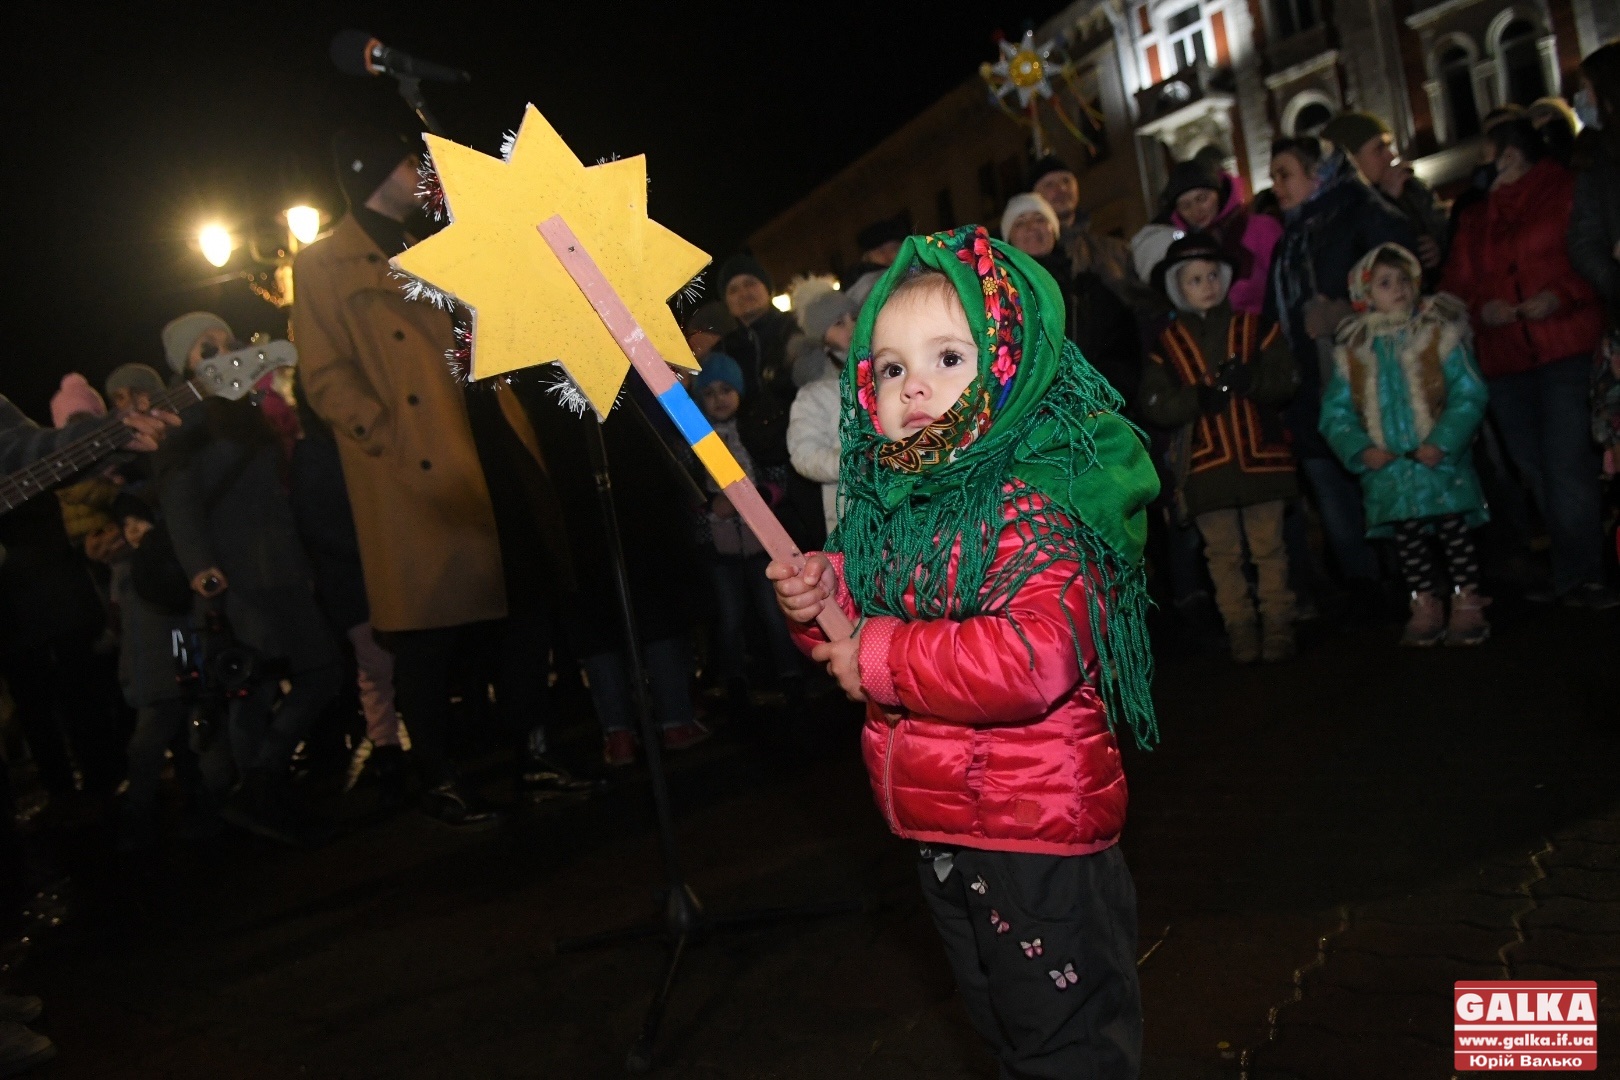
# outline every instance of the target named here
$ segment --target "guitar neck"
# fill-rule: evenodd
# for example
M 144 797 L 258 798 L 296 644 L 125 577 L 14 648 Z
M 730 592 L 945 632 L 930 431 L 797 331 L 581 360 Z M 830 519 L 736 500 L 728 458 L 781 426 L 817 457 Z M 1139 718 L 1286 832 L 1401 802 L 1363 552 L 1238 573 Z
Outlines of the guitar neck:
M 77 474 L 126 445 L 136 433 L 123 422 L 121 416 L 114 416 L 96 425 L 84 435 L 49 455 L 0 480 L 0 514 L 8 511 Z M 164 391 L 151 401 L 152 410 L 178 411 L 209 396 L 205 388 L 191 380 Z

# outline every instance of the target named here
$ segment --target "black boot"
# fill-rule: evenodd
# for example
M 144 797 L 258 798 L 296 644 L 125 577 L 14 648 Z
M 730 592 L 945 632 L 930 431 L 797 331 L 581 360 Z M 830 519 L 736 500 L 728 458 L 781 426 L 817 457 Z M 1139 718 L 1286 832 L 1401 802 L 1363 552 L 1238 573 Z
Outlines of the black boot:
M 499 825 L 504 816 L 498 811 L 467 794 L 455 780 L 449 780 L 431 788 L 424 794 L 421 806 L 423 813 L 441 823 L 455 828 L 475 828 Z
M 578 778 L 548 756 L 524 752 L 518 758 L 517 788 L 528 799 L 539 801 L 561 798 L 585 798 L 598 788 L 597 782 Z
M 293 810 L 287 777 L 283 770 L 262 767 L 245 770 L 238 786 L 227 799 L 220 815 L 227 822 L 261 837 L 290 846 L 302 846 L 305 841 L 299 833 L 300 824 Z

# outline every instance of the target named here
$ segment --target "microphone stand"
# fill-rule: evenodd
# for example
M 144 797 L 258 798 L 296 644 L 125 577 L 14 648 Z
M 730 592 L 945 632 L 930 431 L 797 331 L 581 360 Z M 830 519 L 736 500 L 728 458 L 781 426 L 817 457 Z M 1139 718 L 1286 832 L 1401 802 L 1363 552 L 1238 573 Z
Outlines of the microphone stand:
M 401 97 L 412 110 L 428 132 L 446 138 L 446 133 L 428 108 L 425 98 L 421 90 L 420 78 L 400 75 L 394 75 L 398 91 Z

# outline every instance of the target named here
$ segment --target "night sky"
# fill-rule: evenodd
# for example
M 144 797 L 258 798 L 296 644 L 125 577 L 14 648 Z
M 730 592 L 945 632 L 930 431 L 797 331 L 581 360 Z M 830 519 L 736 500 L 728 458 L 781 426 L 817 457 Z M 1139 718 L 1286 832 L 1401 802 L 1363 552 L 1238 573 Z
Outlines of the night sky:
M 993 57 L 995 30 L 1014 36 L 1062 9 L 1062 2 L 981 3 L 956 6 L 868 2 L 858 3 L 708 5 L 688 3 L 531 5 L 519 15 L 456 14 L 497 10 L 497 5 L 225 4 L 147 7 L 161 18 L 37 4 L 10 7 L 3 224 L 8 333 L 0 366 L 0 390 L 40 419 L 61 372 L 81 369 L 96 383 L 116 364 L 136 359 L 163 368 L 157 331 L 170 316 L 210 307 L 233 321 L 240 335 L 285 324 L 241 282 L 207 285 L 216 273 L 194 249 L 196 228 L 212 218 L 240 227 L 304 200 L 335 216 L 343 207 L 328 167 L 328 138 L 341 125 L 370 120 L 413 133 L 416 125 L 388 79 L 344 76 L 328 60 L 329 39 L 345 27 L 367 29 L 393 47 L 473 72 L 469 86 L 426 86 L 431 106 L 453 137 L 492 153 L 527 101 L 535 102 L 584 160 L 647 153 L 652 215 L 721 259 L 752 230 L 838 170 Z

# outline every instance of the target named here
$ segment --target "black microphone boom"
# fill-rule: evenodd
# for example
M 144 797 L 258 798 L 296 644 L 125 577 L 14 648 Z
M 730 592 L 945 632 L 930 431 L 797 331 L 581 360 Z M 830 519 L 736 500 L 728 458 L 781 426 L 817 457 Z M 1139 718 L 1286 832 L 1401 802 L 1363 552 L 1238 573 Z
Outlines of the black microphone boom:
M 362 76 L 388 74 L 397 78 L 449 83 L 466 83 L 472 78 L 468 72 L 414 57 L 409 54 L 388 47 L 370 33 L 358 30 L 344 30 L 332 38 L 329 52 L 334 65 L 343 73 Z

